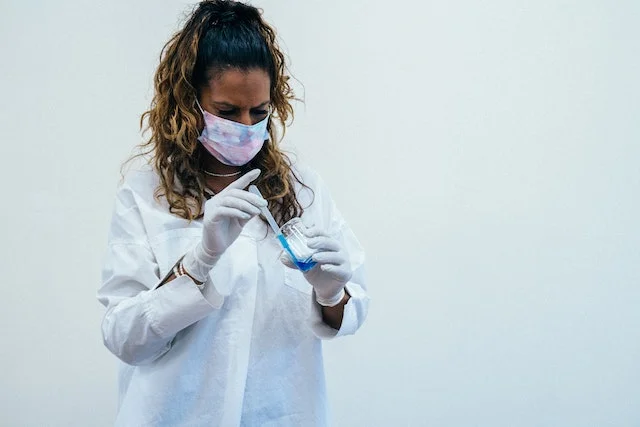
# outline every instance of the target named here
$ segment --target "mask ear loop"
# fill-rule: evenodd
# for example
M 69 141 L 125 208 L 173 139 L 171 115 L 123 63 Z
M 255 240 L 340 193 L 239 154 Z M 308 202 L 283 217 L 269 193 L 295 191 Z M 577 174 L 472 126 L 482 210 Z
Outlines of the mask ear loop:
M 204 114 L 204 110 L 200 104 L 197 97 L 196 96 L 195 101 L 196 103 L 201 112 Z

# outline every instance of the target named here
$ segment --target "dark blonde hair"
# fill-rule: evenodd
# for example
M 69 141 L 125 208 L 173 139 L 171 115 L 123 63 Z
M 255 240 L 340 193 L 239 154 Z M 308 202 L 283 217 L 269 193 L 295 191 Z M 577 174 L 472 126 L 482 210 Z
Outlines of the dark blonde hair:
M 141 116 L 141 128 L 151 132 L 150 138 L 139 146 L 140 152 L 128 160 L 141 156 L 151 155 L 151 162 L 161 181 L 155 193 L 156 198 L 165 197 L 172 213 L 189 220 L 201 216 L 205 184 L 202 166 L 205 151 L 197 139 L 204 125 L 202 116 L 196 105 L 198 90 L 210 79 L 228 69 L 262 69 L 269 75 L 271 83 L 271 114 L 268 127 L 270 139 L 252 161 L 243 167 L 244 172 L 258 167 L 263 172 L 255 183 L 269 204 L 269 209 L 281 225 L 293 217 L 302 215 L 303 209 L 295 195 L 294 180 L 302 184 L 291 168 L 291 162 L 285 153 L 278 147 L 287 126 L 293 118 L 293 109 L 290 102 L 295 99 L 289 84 L 284 55 L 278 46 L 274 29 L 263 20 L 259 9 L 239 2 L 226 0 L 206 0 L 197 5 L 182 28 L 163 47 L 154 80 L 155 93 L 149 110 Z M 279 138 L 274 120 L 283 132 Z

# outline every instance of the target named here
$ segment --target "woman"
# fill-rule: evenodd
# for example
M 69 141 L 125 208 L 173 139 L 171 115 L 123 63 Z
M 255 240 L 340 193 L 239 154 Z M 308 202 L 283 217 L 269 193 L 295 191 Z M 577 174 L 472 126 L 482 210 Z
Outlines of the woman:
M 327 424 L 326 402 L 321 340 L 354 333 L 366 318 L 368 302 L 363 277 L 364 251 L 340 215 L 321 179 L 307 168 L 291 163 L 278 147 L 276 123 L 283 129 L 293 113 L 283 54 L 278 47 L 273 29 L 263 21 L 257 8 L 231 1 L 213 0 L 199 3 L 183 28 L 165 45 L 155 77 L 155 96 L 143 119 L 148 121 L 150 140 L 142 146 L 151 159 L 148 167 L 128 174 L 117 193 L 99 299 L 107 308 L 102 327 L 105 345 L 122 361 L 119 379 L 120 397 L 116 426 L 302 426 Z M 313 226 L 307 232 L 317 265 L 306 273 L 296 270 L 280 248 L 277 240 L 259 213 L 266 205 L 280 225 L 297 216 Z M 256 184 L 265 199 L 245 190 L 250 183 Z

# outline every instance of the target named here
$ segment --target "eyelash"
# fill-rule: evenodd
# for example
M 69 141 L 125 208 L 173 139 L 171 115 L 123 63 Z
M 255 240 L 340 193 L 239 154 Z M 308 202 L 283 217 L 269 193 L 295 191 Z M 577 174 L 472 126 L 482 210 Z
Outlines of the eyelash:
M 236 114 L 236 111 L 234 110 L 219 110 L 219 114 L 229 116 Z M 251 114 L 256 115 L 265 115 L 269 112 L 266 110 L 259 110 L 257 111 L 252 111 Z

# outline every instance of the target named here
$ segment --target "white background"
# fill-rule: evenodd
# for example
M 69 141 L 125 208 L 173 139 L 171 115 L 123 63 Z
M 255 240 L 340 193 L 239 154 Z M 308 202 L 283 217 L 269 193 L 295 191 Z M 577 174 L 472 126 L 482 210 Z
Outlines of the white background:
M 369 319 L 359 334 L 325 345 L 330 396 L 335 426 L 640 426 L 640 124 L 640 3 L 633 1 L 362 1 L 270 1 L 256 2 L 280 32 L 306 105 L 298 104 L 296 122 L 288 134 L 287 143 L 322 174 L 367 251 L 372 304 Z M 95 298 L 119 166 L 141 139 L 137 120 L 149 103 L 159 49 L 180 24 L 188 3 L 166 0 L 108 1 L 1 1 L 0 6 L 0 138 L 2 150 L 2 250 L 0 421 L 1 426 L 111 426 L 116 408 L 116 359 L 102 345 L 99 327 L 103 310 Z

